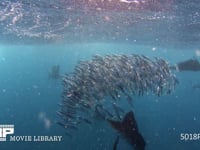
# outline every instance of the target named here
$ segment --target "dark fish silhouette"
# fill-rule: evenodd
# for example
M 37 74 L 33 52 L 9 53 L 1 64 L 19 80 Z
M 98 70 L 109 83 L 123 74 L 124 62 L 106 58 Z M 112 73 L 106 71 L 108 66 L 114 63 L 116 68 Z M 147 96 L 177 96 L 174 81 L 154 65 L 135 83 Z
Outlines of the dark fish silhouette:
M 52 66 L 52 67 L 49 73 L 49 77 L 53 79 L 59 79 L 60 77 L 60 66 L 59 65 L 56 65 Z
M 194 59 L 190 59 L 182 62 L 180 62 L 177 64 L 179 71 L 199 71 L 200 69 L 200 62 L 198 60 Z
M 119 132 L 136 150 L 145 150 L 145 146 L 146 144 L 142 136 L 139 132 L 138 128 L 134 115 L 133 111 L 129 111 L 125 116 L 122 121 L 116 121 L 108 119 L 107 120 L 111 125 L 111 126 Z M 114 146 L 115 148 L 116 150 L 116 146 Z M 113 144 L 116 145 L 118 145 L 117 144 Z M 116 142 L 118 143 L 118 141 Z
M 198 83 L 192 86 L 193 90 L 200 89 L 200 83 Z

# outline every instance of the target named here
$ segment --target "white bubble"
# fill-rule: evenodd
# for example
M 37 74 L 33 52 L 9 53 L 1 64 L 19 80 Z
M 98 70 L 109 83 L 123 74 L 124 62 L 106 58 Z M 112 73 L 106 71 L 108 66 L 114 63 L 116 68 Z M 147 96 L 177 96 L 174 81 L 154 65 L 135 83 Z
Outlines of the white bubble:
M 39 112 L 38 117 L 38 118 L 42 120 L 43 119 L 44 119 L 46 115 L 45 112 Z
M 156 51 L 156 49 L 158 48 L 154 47 L 153 46 L 152 51 Z
M 200 50 L 196 50 L 195 53 L 196 56 L 199 57 L 200 57 Z
M 48 129 L 46 130 L 50 129 L 51 125 L 51 123 L 50 119 L 46 117 L 46 113 L 44 112 L 39 112 L 38 117 L 44 125 L 45 129 Z
M 36 85 L 32 85 L 32 88 L 37 89 L 38 89 L 38 86 Z
M 44 118 L 44 121 L 45 129 L 50 129 L 51 125 L 51 123 L 50 119 L 46 118 Z

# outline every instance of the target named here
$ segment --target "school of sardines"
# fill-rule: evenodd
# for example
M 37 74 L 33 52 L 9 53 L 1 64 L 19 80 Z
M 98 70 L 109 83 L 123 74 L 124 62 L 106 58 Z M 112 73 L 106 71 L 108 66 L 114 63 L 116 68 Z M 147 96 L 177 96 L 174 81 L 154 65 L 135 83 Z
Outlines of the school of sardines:
M 84 122 L 91 124 L 91 118 L 95 116 L 99 116 L 105 119 L 109 117 L 113 119 L 120 120 L 121 119 L 121 115 L 124 111 L 119 104 L 120 99 L 124 101 L 125 100 L 127 101 L 127 105 L 132 106 L 132 97 L 135 95 L 143 96 L 141 95 L 152 93 L 158 96 L 165 94 L 169 94 L 174 88 L 178 82 L 174 74 L 171 73 L 168 63 L 165 60 L 158 58 L 151 59 L 145 56 L 133 54 L 129 55 L 107 55 L 103 56 L 97 55 L 93 56 L 91 60 L 83 61 L 79 62 L 76 66 L 73 73 L 62 77 L 64 90 L 62 96 L 62 102 L 58 105 L 60 105 L 60 110 L 56 113 L 61 117 L 61 121 L 57 123 L 65 128 L 77 129 L 77 124 Z

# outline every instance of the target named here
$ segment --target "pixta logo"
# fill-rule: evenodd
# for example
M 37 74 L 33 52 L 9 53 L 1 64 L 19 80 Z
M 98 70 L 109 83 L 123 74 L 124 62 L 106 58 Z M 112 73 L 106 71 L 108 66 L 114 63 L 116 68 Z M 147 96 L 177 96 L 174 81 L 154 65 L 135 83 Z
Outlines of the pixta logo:
M 0 125 L 0 141 L 6 141 L 6 136 L 10 134 L 14 134 L 14 125 Z

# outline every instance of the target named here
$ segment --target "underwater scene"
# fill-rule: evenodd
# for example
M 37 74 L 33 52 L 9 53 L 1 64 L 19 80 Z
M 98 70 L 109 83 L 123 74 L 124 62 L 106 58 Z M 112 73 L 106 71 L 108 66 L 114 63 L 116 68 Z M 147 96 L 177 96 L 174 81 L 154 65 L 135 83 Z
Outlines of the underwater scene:
M 195 0 L 72 0 L 0 0 L 0 150 L 7 150 L 19 149 L 24 150 L 143 150 L 200 150 L 200 144 L 200 9 L 200 1 Z

